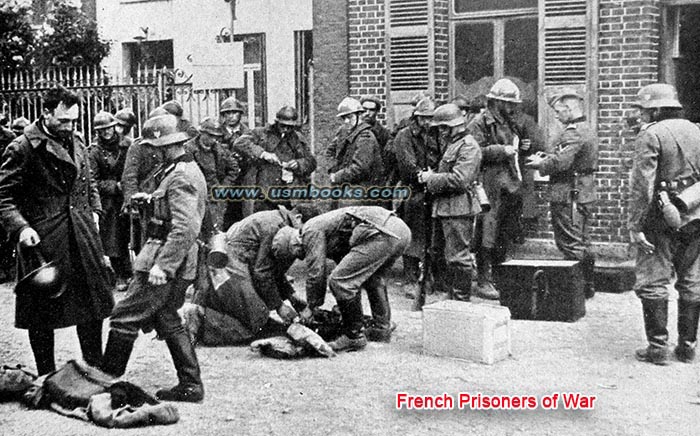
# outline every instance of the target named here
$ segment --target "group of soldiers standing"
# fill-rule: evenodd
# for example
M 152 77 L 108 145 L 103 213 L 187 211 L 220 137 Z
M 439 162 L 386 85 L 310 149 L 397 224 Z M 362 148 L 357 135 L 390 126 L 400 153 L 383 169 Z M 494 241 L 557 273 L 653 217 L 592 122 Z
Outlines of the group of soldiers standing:
M 84 361 L 118 378 L 125 372 L 138 332 L 156 330 L 169 347 L 179 384 L 156 394 L 163 400 L 200 402 L 205 394 L 193 343 L 225 344 L 248 341 L 271 323 L 270 313 L 275 311 L 284 324 L 314 321 L 329 289 L 341 314 L 341 335 L 329 344 L 337 351 L 364 349 L 368 340 L 389 342 L 394 329 L 386 284 L 386 272 L 402 255 L 409 295 L 417 298 L 419 277 L 433 282 L 432 288 L 457 300 L 468 301 L 473 295 L 498 300 L 491 269 L 506 258 L 511 243 L 518 242 L 536 214 L 532 209 L 533 171 L 549 176 L 551 217 L 556 245 L 566 258 L 582 262 L 587 296 L 592 298 L 594 257 L 587 236 L 595 193 L 598 146 L 583 113 L 583 96 L 571 89 L 557 93 L 547 101 L 564 128 L 552 144 L 545 145 L 536 122 L 520 110 L 520 89 L 509 79 L 500 79 L 476 108 L 462 96 L 438 107 L 429 95 L 419 95 L 409 118 L 392 134 L 378 120 L 380 100 L 346 98 L 338 104 L 339 131 L 325 150 L 330 185 L 409 186 L 413 196 L 397 205 L 367 200 L 339 201 L 327 206 L 289 200 L 251 199 L 223 202 L 214 200 L 210 192 L 216 186 L 302 186 L 308 184 L 318 163 L 300 129 L 297 109 L 282 106 L 272 124 L 251 130 L 241 120 L 244 106 L 233 97 L 222 101 L 219 117 L 202 119 L 197 129 L 183 115 L 183 107 L 171 100 L 152 111 L 135 140 L 130 136 L 137 119 L 129 110 L 97 113 L 94 123 L 97 138 L 89 148 L 73 127 L 79 116 L 79 96 L 59 86 L 45 95 L 42 115 L 7 145 L 0 169 L 0 223 L 12 244 L 17 243 L 18 278 L 15 325 L 27 330 L 40 375 L 55 370 L 53 329 L 76 325 Z M 637 358 L 655 363 L 666 362 L 666 296 L 660 288 L 659 276 L 644 278 L 652 271 L 674 265 L 678 277 L 680 342 L 675 354 L 687 362 L 693 359 L 699 311 L 697 284 L 697 231 L 668 234 L 653 217 L 655 180 L 695 179 L 697 146 L 686 122 L 666 120 L 679 115 L 663 108 L 678 108 L 677 97 L 659 98 L 667 88 L 640 91 L 640 106 L 651 124 L 642 129 L 633 174 L 632 240 L 642 248 L 638 264 L 650 267 L 637 280 L 650 344 Z M 32 286 L 38 258 L 60 269 L 60 286 Z M 296 259 L 303 259 L 307 267 L 306 299 L 296 293 L 286 273 Z M 178 312 L 185 302 L 186 290 L 194 282 L 196 290 L 183 323 Z M 223 241 L 224 265 L 207 265 L 218 241 Z M 108 343 L 102 352 L 102 321 L 110 317 Z M 361 301 L 362 288 L 367 293 L 372 317 L 365 318 Z M 115 285 L 127 291 L 116 305 L 111 291 Z M 682 153 L 667 152 L 665 141 L 676 140 Z M 666 158 L 685 169 L 676 171 Z

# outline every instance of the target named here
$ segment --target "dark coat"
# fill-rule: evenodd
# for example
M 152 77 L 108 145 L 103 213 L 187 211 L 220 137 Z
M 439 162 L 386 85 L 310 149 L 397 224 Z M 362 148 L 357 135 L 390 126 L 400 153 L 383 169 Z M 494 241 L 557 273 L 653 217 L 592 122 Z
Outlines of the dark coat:
M 317 163 L 315 158 L 311 152 L 308 143 L 301 133 L 295 131 L 283 139 L 276 124 L 271 124 L 264 128 L 256 128 L 248 135 L 242 135 L 234 145 L 234 150 L 243 155 L 249 163 L 241 182 L 242 186 L 254 186 L 266 189 L 273 186 L 282 186 L 287 185 L 282 179 L 282 168 L 259 158 L 263 152 L 275 153 L 281 162 L 296 160 L 299 165 L 297 169 L 293 171 L 293 180 L 291 184 L 295 186 L 304 186 L 309 183 L 311 174 L 316 169 Z M 257 201 L 244 201 L 244 216 L 248 216 L 255 212 L 277 208 L 274 204 Z
M 32 227 L 41 237 L 40 247 L 47 261 L 55 261 L 67 278 L 67 290 L 60 298 L 51 300 L 30 294 L 17 296 L 15 325 L 19 328 L 61 328 L 92 320 L 100 320 L 109 316 L 114 303 L 103 261 L 103 248 L 93 218 L 93 212 L 102 213 L 97 186 L 90 170 L 87 153 L 81 136 L 75 132 L 72 139 L 74 154 L 73 158 L 56 138 L 48 136 L 40 126 L 44 122 L 42 117 L 25 130 L 24 134 L 12 142 L 5 152 L 0 170 L 0 223 L 15 242 L 23 228 Z M 37 266 L 21 251 L 18 257 L 18 276 L 22 277 Z
M 132 195 L 142 190 L 142 184 L 150 173 L 163 162 L 162 152 L 149 145 L 141 143 L 140 138 L 136 138 L 127 151 L 125 164 L 121 180 L 122 190 L 125 203 L 130 199 Z M 156 188 L 153 186 L 149 193 Z
M 127 218 L 121 214 L 123 196 L 120 182 L 131 140 L 127 137 L 123 137 L 112 144 L 104 144 L 98 139 L 89 149 L 90 166 L 97 184 L 103 211 L 100 222 L 100 232 L 105 254 L 111 257 L 127 257 L 128 253 L 129 224 Z

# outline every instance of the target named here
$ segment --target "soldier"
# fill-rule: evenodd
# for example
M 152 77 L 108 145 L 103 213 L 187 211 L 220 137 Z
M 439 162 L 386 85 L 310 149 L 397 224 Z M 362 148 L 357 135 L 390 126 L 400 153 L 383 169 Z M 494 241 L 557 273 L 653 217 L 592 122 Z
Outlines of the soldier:
M 395 184 L 396 160 L 391 142 L 392 138 L 391 132 L 376 118 L 381 110 L 381 103 L 376 97 L 365 97 L 361 99 L 361 103 L 365 111 L 362 118 L 364 122 L 371 126 L 372 131 L 381 149 L 382 161 L 385 173 L 383 183 L 390 185 Z M 390 209 L 392 204 L 387 203 L 383 205 Z
M 303 225 L 301 232 L 289 227 L 282 228 L 273 239 L 273 253 L 277 258 L 293 256 L 304 259 L 308 269 L 306 287 L 308 306 L 301 314 L 302 319 L 308 320 L 312 318 L 314 310 L 324 304 L 327 283 L 336 300 L 342 316 L 343 335 L 329 344 L 335 351 L 363 349 L 366 345 L 367 340 L 389 342 L 393 328 L 385 275 L 396 259 L 401 256 L 410 243 L 411 233 L 407 225 L 392 212 L 377 206 L 358 206 L 337 209 L 311 219 Z M 367 330 L 367 337 L 363 332 L 363 315 L 360 290 L 364 287 L 367 292 L 373 319 Z M 326 258 L 334 260 L 338 264 L 328 276 L 326 272 Z
M 411 187 L 411 194 L 410 198 L 400 203 L 397 213 L 406 223 L 411 230 L 412 236 L 411 243 L 404 254 L 403 259 L 404 272 L 406 277 L 405 293 L 407 297 L 411 298 L 418 294 L 417 285 L 419 277 L 419 263 L 423 258 L 426 241 L 426 232 L 431 230 L 431 224 L 424 220 L 426 215 L 423 211 L 425 198 L 424 185 L 417 180 L 419 172 L 428 168 L 437 168 L 440 157 L 436 136 L 430 134 L 430 122 L 435 109 L 435 105 L 432 99 L 426 97 L 417 104 L 408 127 L 398 132 L 394 141 L 394 148 L 396 155 L 399 178 L 401 185 Z
M 17 135 L 11 129 L 7 128 L 8 119 L 9 120 L 5 114 L 0 114 L 0 151 L 4 151 L 7 146 L 14 140 Z
M 135 115 L 132 110 L 128 108 L 124 108 L 116 112 L 114 116 L 117 122 L 115 129 L 118 135 L 123 138 L 127 138 L 131 139 L 132 129 L 134 125 L 136 125 L 137 120 Z
M 257 212 L 235 224 L 226 232 L 226 251 L 228 255 L 226 270 L 228 277 L 224 282 L 197 292 L 184 317 L 191 339 L 211 346 L 236 344 L 250 340 L 263 329 L 268 321 L 270 311 L 275 310 L 286 324 L 290 324 L 305 307 L 303 299 L 296 295 L 285 274 L 295 259 L 291 257 L 276 258 L 272 253 L 272 241 L 278 230 L 285 226 L 299 228 L 302 222 L 316 214 L 311 208 L 300 205 L 290 211 L 281 206 L 277 210 Z M 286 304 L 284 300 L 289 300 L 293 306 Z
M 256 128 L 249 134 L 241 136 L 234 145 L 234 149 L 249 163 L 241 182 L 245 186 L 256 186 L 265 190 L 270 187 L 283 185 L 306 186 L 310 181 L 311 174 L 316 168 L 317 164 L 306 139 L 298 130 L 298 114 L 296 109 L 290 106 L 284 106 L 277 112 L 275 122 L 264 128 Z M 249 200 L 245 201 L 243 207 L 244 216 L 263 210 L 274 210 L 280 204 L 291 207 L 289 200 L 275 200 L 268 197 L 265 201 Z
M 521 103 L 520 91 L 514 83 L 508 79 L 500 79 L 492 87 L 487 97 L 487 109 L 472 120 L 467 129 L 482 148 L 482 173 L 483 183 L 492 209 L 484 215 L 476 235 L 477 241 L 476 247 L 478 280 L 477 295 L 487 299 L 499 299 L 499 291 L 493 286 L 492 266 L 503 261 L 510 243 L 517 235 L 519 228 L 519 212 L 522 207 L 522 199 L 519 191 L 522 178 L 519 168 L 518 155 L 521 139 L 513 119 L 517 105 Z
M 188 134 L 191 139 L 197 136 L 199 132 L 189 119 L 184 118 L 184 110 L 182 106 L 178 101 L 174 100 L 169 100 L 160 105 L 157 109 L 162 109 L 168 113 L 173 115 L 177 118 L 178 122 L 178 129 Z M 152 113 L 148 117 L 150 118 L 156 115 Z
M 100 221 L 100 234 L 105 253 L 110 258 L 111 264 L 117 276 L 117 290 L 122 291 L 126 289 L 126 282 L 131 275 L 128 249 L 129 223 L 127 217 L 121 214 L 123 199 L 120 180 L 123 171 L 130 140 L 117 134 L 115 129 L 117 122 L 109 112 L 101 111 L 95 115 L 93 125 L 97 135 L 89 151 L 89 158 L 90 166 L 96 181 L 101 200 L 103 212 Z
M 235 184 L 240 171 L 239 163 L 228 150 L 219 142 L 223 136 L 221 126 L 218 121 L 208 117 L 201 122 L 199 129 L 200 135 L 185 144 L 186 151 L 192 154 L 203 173 L 207 182 L 208 198 L 207 216 L 202 228 L 203 240 L 207 241 L 212 234 L 223 229 L 223 216 L 225 204 L 212 199 L 211 190 L 217 186 L 227 186 Z
M 249 135 L 251 131 L 247 125 L 241 120 L 244 109 L 244 105 L 234 97 L 228 97 L 220 104 L 220 122 L 222 126 L 223 132 L 222 142 L 225 148 L 238 160 L 240 168 L 239 178 L 235 182 L 239 184 L 247 170 L 248 164 L 241 155 L 234 150 L 234 144 L 238 138 L 243 135 Z M 234 223 L 240 221 L 243 217 L 243 202 L 239 201 L 231 201 L 226 204 L 223 221 L 224 229 L 228 228 Z
M 360 102 L 347 96 L 339 105 L 337 117 L 341 119 L 343 123 L 332 142 L 326 150 L 326 155 L 331 163 L 329 170 L 331 184 L 337 185 L 348 184 L 369 186 L 380 186 L 383 182 L 383 174 L 382 151 L 369 125 L 361 120 L 361 114 L 365 112 Z M 351 204 L 341 201 L 337 202 L 339 207 L 352 204 L 357 205 L 358 201 L 354 200 Z M 371 202 L 367 204 L 376 204 L 376 202 Z
M 459 107 L 453 104 L 439 106 L 434 112 L 432 124 L 440 129 L 440 136 L 449 139 L 449 145 L 443 154 L 436 172 L 429 168 L 418 173 L 418 181 L 426 184 L 427 192 L 433 197 L 432 212 L 433 223 L 432 228 L 433 251 L 444 256 L 447 268 L 444 274 L 444 280 L 451 298 L 462 301 L 469 301 L 471 294 L 471 273 L 472 261 L 470 249 L 470 241 L 472 236 L 473 220 L 481 210 L 478 202 L 471 193 L 472 184 L 477 181 L 481 162 L 481 149 L 473 137 L 469 136 Z
M 700 218 L 700 210 L 696 207 L 681 215 L 678 224 L 664 218 L 669 196 L 677 200 L 692 194 L 689 199 L 698 204 L 697 188 L 692 186 L 700 179 L 700 127 L 682 118 L 682 107 L 673 86 L 659 83 L 645 86 L 639 90 L 637 103 L 641 108 L 644 125 L 636 139 L 633 166 L 631 174 L 628 225 L 631 243 L 637 247 L 635 292 L 641 300 L 648 347 L 636 351 L 636 359 L 660 365 L 667 363 L 668 332 L 667 327 L 669 288 L 675 276 L 675 287 L 678 292 L 678 344 L 674 350 L 677 358 L 684 363 L 694 361 L 700 306 L 700 234 L 697 223 Z M 689 192 L 684 187 L 691 186 Z
M 40 250 L 47 261 L 56 263 L 65 278 L 65 292 L 52 298 L 38 290 L 16 290 L 15 327 L 29 330 L 29 339 L 39 374 L 46 374 L 55 370 L 54 349 L 54 329 L 76 325 L 83 358 L 89 365 L 98 366 L 102 363 L 102 322 L 109 314 L 114 304 L 105 267 L 98 227 L 101 208 L 98 190 L 89 168 L 88 158 L 82 136 L 74 131 L 74 125 L 79 116 L 79 96 L 61 87 L 48 90 L 43 100 L 43 112 L 39 119 L 26 128 L 23 134 L 11 143 L 5 152 L 0 170 L 0 223 L 15 243 L 19 243 L 17 267 L 18 277 L 23 277 L 36 268 L 31 253 Z
M 138 193 L 133 198 L 150 203 L 147 241 L 134 262 L 134 277 L 123 300 L 118 303 L 110 317 L 110 332 L 106 348 L 103 371 L 119 378 L 124 373 L 139 330 L 148 331 L 154 328 L 165 341 L 172 357 L 179 383 L 173 388 L 160 390 L 155 394 L 160 400 L 196 402 L 203 400 L 204 392 L 197 356 L 177 311 L 184 303 L 186 289 L 195 277 L 198 247 L 196 241 L 206 209 L 206 182 L 202 173 L 191 155 L 185 152 L 184 143 L 190 136 L 178 129 L 176 117 L 169 115 L 153 117 L 144 123 L 142 141 L 150 146 L 162 148 L 167 166 L 156 177 L 159 186 L 152 194 Z
M 596 198 L 595 178 L 598 156 L 598 140 L 587 124 L 582 107 L 583 97 L 573 89 L 566 89 L 551 98 L 548 103 L 556 113 L 556 117 L 565 128 L 554 141 L 553 153 L 531 155 L 526 163 L 526 167 L 539 170 L 541 174 L 550 176 L 550 203 L 551 221 L 556 245 L 566 258 L 581 261 L 583 272 L 584 286 L 586 297 L 591 298 L 594 294 L 594 272 L 595 254 L 591 251 L 588 235 L 588 225 L 592 215 L 591 207 Z

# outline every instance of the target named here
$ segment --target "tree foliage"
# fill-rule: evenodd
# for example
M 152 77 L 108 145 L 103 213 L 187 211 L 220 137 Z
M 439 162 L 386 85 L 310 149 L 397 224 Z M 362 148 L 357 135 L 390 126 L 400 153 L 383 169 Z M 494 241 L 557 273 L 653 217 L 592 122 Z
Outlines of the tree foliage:
M 29 3 L 16 0 L 5 0 L 0 3 L 0 39 L 0 68 L 14 69 L 28 66 L 31 61 L 34 48 L 34 34 L 30 22 L 32 11 Z
M 109 53 L 110 45 L 99 36 L 96 22 L 88 17 L 68 0 L 52 0 L 42 22 L 32 24 L 31 2 L 26 0 L 1 0 L 0 5 L 0 55 L 0 68 L 14 69 L 30 66 L 42 67 L 98 65 Z

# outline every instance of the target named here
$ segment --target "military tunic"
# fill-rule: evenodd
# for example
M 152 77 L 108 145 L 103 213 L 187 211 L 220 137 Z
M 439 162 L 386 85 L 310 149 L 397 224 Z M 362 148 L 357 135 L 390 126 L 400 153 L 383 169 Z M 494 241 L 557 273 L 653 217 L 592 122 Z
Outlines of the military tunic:
M 226 238 L 229 261 L 226 270 L 230 278 L 220 285 L 211 287 L 197 293 L 193 302 L 204 308 L 202 328 L 199 333 L 203 343 L 210 345 L 222 345 L 242 342 L 251 338 L 262 329 L 268 319 L 270 310 L 277 310 L 285 299 L 293 294 L 294 290 L 285 276 L 294 259 L 276 259 L 272 253 L 272 241 L 278 230 L 285 226 L 293 226 L 294 222 L 289 211 L 282 208 L 274 211 L 264 211 L 255 213 L 235 224 L 227 231 Z
M 544 159 L 539 169 L 541 174 L 550 176 L 549 197 L 553 230 L 556 245 L 567 259 L 583 260 L 585 253 L 589 250 L 588 225 L 592 215 L 591 205 L 596 199 L 595 171 L 597 170 L 598 154 L 598 139 L 585 122 L 585 117 L 569 122 L 553 143 L 553 152 Z M 572 190 L 576 191 L 576 216 L 572 216 Z
M 652 254 L 637 249 L 635 290 L 639 298 L 653 300 L 667 300 L 669 294 L 668 287 L 672 282 L 675 270 L 675 286 L 679 294 L 679 299 L 689 303 L 700 303 L 700 232 L 696 223 L 692 223 L 675 232 L 666 225 L 656 200 L 659 185 L 663 180 L 667 183 L 700 176 L 697 171 L 700 166 L 700 127 L 683 119 L 670 119 L 645 126 L 636 139 L 633 166 L 630 179 L 630 192 L 628 222 L 628 230 L 635 232 L 643 232 L 649 242 L 656 247 Z M 692 216 L 697 220 L 700 216 Z
M 111 316 L 111 328 L 129 336 L 137 336 L 139 329 L 147 331 L 154 327 L 162 337 L 167 337 L 181 329 L 181 321 L 177 311 L 184 303 L 186 289 L 195 277 L 197 261 L 198 247 L 196 241 L 206 209 L 207 192 L 204 176 L 191 155 L 185 154 L 168 165 L 157 188 L 152 195 L 151 201 L 153 205 L 148 239 L 136 258 L 133 268 L 135 272 L 134 280 L 130 282 L 125 298 L 118 303 Z M 156 286 L 148 282 L 149 272 L 155 263 L 164 271 L 168 280 L 165 284 Z M 161 223 L 157 228 L 152 224 Z
M 401 256 L 410 243 L 411 233 L 407 225 L 392 212 L 377 206 L 359 206 L 342 208 L 314 217 L 305 223 L 301 232 L 305 263 L 308 269 L 306 287 L 307 299 L 310 310 L 323 305 L 327 283 L 337 301 L 352 300 L 367 281 L 386 273 L 397 258 Z M 336 261 L 337 265 L 328 276 L 326 258 Z

